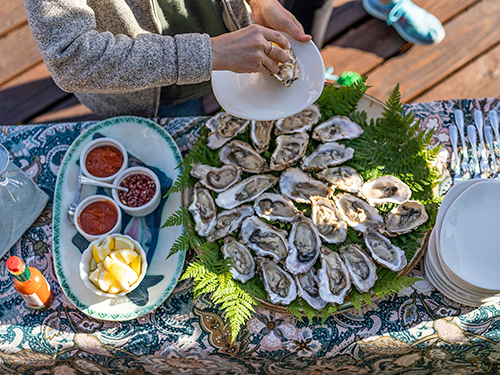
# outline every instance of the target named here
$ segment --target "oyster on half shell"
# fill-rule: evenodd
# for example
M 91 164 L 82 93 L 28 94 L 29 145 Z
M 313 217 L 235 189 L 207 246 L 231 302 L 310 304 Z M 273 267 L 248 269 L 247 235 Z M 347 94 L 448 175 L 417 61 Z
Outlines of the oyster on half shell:
M 300 78 L 300 68 L 298 64 L 296 56 L 292 48 L 285 50 L 289 55 L 289 60 L 285 63 L 278 62 L 279 72 L 273 75 L 280 81 L 284 86 L 289 87 L 295 81 Z
M 302 203 L 310 203 L 310 197 L 314 196 L 325 197 L 330 197 L 333 192 L 333 188 L 328 187 L 325 183 L 316 180 L 298 168 L 289 168 L 281 174 L 279 182 L 281 193 L 294 201 Z
M 200 236 L 206 236 L 213 231 L 216 225 L 217 208 L 210 191 L 202 187 L 199 183 L 194 186 L 192 197 L 192 202 L 188 209 L 193 216 L 195 223 L 195 229 Z
M 224 239 L 224 243 L 221 250 L 225 258 L 230 258 L 232 262 L 231 272 L 234 279 L 238 280 L 244 283 L 253 277 L 255 273 L 255 262 L 248 248 L 244 245 L 236 241 L 232 236 L 229 236 Z
M 339 249 L 342 258 L 346 265 L 353 283 L 360 293 L 368 292 L 371 287 L 373 287 L 377 278 L 375 265 L 358 245 L 350 244 Z
M 339 243 L 345 241 L 347 234 L 347 227 L 338 211 L 332 201 L 327 198 L 317 197 L 311 197 L 310 199 L 312 203 L 312 209 L 311 218 L 316 227 L 321 238 L 328 243 Z
M 357 193 L 361 188 L 363 184 L 363 178 L 357 173 L 355 169 L 345 166 L 335 167 L 327 168 L 317 173 L 317 178 L 329 182 L 336 189 L 343 190 L 352 193 Z
M 354 154 L 354 149 L 335 142 L 328 143 L 325 143 L 320 146 L 302 161 L 302 169 L 306 170 L 306 171 L 323 169 L 327 167 L 338 165 L 352 158 Z
M 313 265 L 316 261 L 319 255 L 321 246 L 321 240 L 316 228 L 310 218 L 299 216 L 294 222 L 288 239 L 289 247 L 289 252 L 286 261 L 286 268 L 294 275 L 307 272 Z
M 242 181 L 221 193 L 217 196 L 216 201 L 218 206 L 226 209 L 230 209 L 247 202 L 252 201 L 265 191 L 272 187 L 277 183 L 279 178 L 272 175 L 263 174 L 265 175 L 258 175 L 252 176 Z
M 292 276 L 285 271 L 272 261 L 259 257 L 255 259 L 263 281 L 266 292 L 271 303 L 276 304 L 289 305 L 297 296 L 297 289 L 295 281 Z
M 271 137 L 271 133 L 273 128 L 276 121 L 258 121 L 255 120 L 251 121 L 250 136 L 254 147 L 257 152 L 261 153 L 266 150 L 269 146 Z
M 410 187 L 396 177 L 388 175 L 386 175 L 366 182 L 361 189 L 362 194 L 371 205 L 379 205 L 385 203 L 396 203 L 398 204 L 406 202 L 411 196 L 411 192 Z
M 219 159 L 222 163 L 236 166 L 241 168 L 243 171 L 251 173 L 260 173 L 266 171 L 268 167 L 266 160 L 259 155 L 249 144 L 238 140 L 233 140 L 222 147 L 219 153 Z
M 326 306 L 327 302 L 322 299 L 319 293 L 320 284 L 319 280 L 314 271 L 314 268 L 310 268 L 308 272 L 296 275 L 295 278 L 297 282 L 298 293 L 309 305 L 318 310 L 320 310 Z
M 298 162 L 304 155 L 306 151 L 309 139 L 309 136 L 305 133 L 298 133 L 300 134 L 281 135 L 276 138 L 276 148 L 272 155 L 270 163 L 270 169 L 280 171 Z
M 241 226 L 240 240 L 253 250 L 260 256 L 272 256 L 277 261 L 284 259 L 288 253 L 288 244 L 286 238 L 287 232 L 265 223 L 254 215 L 246 219 L 245 219 Z
M 321 247 L 321 262 L 322 266 L 318 272 L 319 283 L 319 292 L 322 299 L 333 304 L 342 304 L 351 288 L 351 281 L 348 269 L 342 260 L 339 254 L 325 247 Z
M 220 212 L 217 216 L 216 224 L 213 230 L 206 238 L 207 242 L 213 242 L 219 239 L 224 237 L 229 234 L 233 233 L 240 225 L 245 218 L 254 214 L 253 208 L 249 205 L 243 205 L 238 207 L 231 210 L 227 210 Z
M 301 111 L 293 115 L 280 119 L 276 121 L 275 132 L 276 135 L 284 134 L 299 133 L 303 133 L 308 131 L 318 122 L 321 117 L 319 106 L 315 104 L 313 104 Z
M 219 193 L 225 190 L 240 181 L 242 171 L 237 167 L 231 165 L 227 165 L 217 168 L 207 165 L 197 163 L 193 165 L 190 175 L 197 178 L 202 185 L 209 189 Z
M 345 193 L 334 197 L 336 205 L 346 223 L 356 230 L 363 232 L 370 228 L 377 229 L 383 225 L 383 217 L 378 213 L 377 209 L 369 205 L 366 201 L 347 193 Z
M 424 205 L 417 201 L 408 201 L 397 206 L 387 214 L 385 222 L 385 233 L 391 236 L 394 236 L 407 233 L 426 222 L 428 218 Z
M 358 137 L 364 132 L 360 125 L 354 122 L 345 116 L 334 116 L 319 125 L 315 128 L 313 133 L 312 138 L 323 142 L 330 142 L 345 139 L 353 139 Z
M 291 222 L 300 211 L 295 206 L 290 199 L 280 194 L 268 193 L 264 193 L 255 200 L 254 209 L 258 216 L 271 221 Z
M 370 252 L 373 259 L 381 265 L 394 271 L 398 271 L 404 268 L 407 263 L 406 257 L 404 251 L 400 248 L 392 244 L 390 240 L 376 231 L 372 230 L 368 230 L 364 235 L 365 243 Z
M 210 130 L 207 140 L 207 146 L 214 150 L 220 148 L 227 142 L 246 129 L 250 121 L 248 120 L 236 117 L 226 112 L 221 112 L 207 121 L 206 125 Z

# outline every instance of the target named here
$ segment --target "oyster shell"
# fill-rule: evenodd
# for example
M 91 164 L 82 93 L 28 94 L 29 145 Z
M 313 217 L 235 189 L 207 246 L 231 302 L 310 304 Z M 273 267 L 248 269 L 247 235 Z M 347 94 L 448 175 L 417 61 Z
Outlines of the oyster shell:
M 342 258 L 346 265 L 353 283 L 360 293 L 368 292 L 371 287 L 373 287 L 377 278 L 376 271 L 376 267 L 373 263 L 359 246 L 350 244 L 339 249 Z
M 219 153 L 219 159 L 222 163 L 232 165 L 239 167 L 244 171 L 251 173 L 260 173 L 265 171 L 268 167 L 266 160 L 259 155 L 249 144 L 238 140 L 234 140 L 223 146 Z
M 410 231 L 426 222 L 428 218 L 424 205 L 416 201 L 408 201 L 397 206 L 387 214 L 385 222 L 385 232 L 391 236 L 399 235 L 410 232 Z
M 330 142 L 339 140 L 344 139 L 353 139 L 358 137 L 364 132 L 360 125 L 354 122 L 345 116 L 334 116 L 319 125 L 315 128 L 313 133 L 312 138 L 323 142 Z
M 411 196 L 411 192 L 410 187 L 396 177 L 387 175 L 369 181 L 364 184 L 361 189 L 362 194 L 371 205 L 379 205 L 385 203 L 397 203 L 397 204 L 406 202 Z
M 383 223 L 383 217 L 378 213 L 377 209 L 371 206 L 365 201 L 350 194 L 347 193 L 335 196 L 335 202 L 338 209 L 346 223 L 355 229 L 362 232 L 369 228 L 379 228 Z
M 275 134 L 277 135 L 284 134 L 299 133 L 303 133 L 308 131 L 318 122 L 321 117 L 319 106 L 315 104 L 313 104 L 301 111 L 293 115 L 276 121 Z
M 281 193 L 294 201 L 302 203 L 310 203 L 310 197 L 314 196 L 325 197 L 330 197 L 333 192 L 333 189 L 328 187 L 327 185 L 313 178 L 298 168 L 289 168 L 281 174 L 279 182 Z
M 266 150 L 269 146 L 270 141 L 271 137 L 271 133 L 274 125 L 276 121 L 257 121 L 253 120 L 251 123 L 250 137 L 251 137 L 253 145 L 255 149 L 259 154 Z
M 291 48 L 284 51 L 288 52 L 290 59 L 285 63 L 278 62 L 279 72 L 273 75 L 285 86 L 288 87 L 296 80 L 300 78 L 300 69 L 297 60 L 296 56 L 293 50 Z
M 310 268 L 308 272 L 296 275 L 295 278 L 297 283 L 298 293 L 309 305 L 318 310 L 320 310 L 326 306 L 327 302 L 322 299 L 319 293 L 320 283 L 318 278 L 314 272 L 314 268 Z
M 213 242 L 219 239 L 224 237 L 229 234 L 233 233 L 240 225 L 245 218 L 250 216 L 254 214 L 253 208 L 249 205 L 243 205 L 231 210 L 226 210 L 221 212 L 217 215 L 216 224 L 213 230 L 206 238 L 207 242 Z
M 364 235 L 365 242 L 367 247 L 370 251 L 372 258 L 381 265 L 394 271 L 398 271 L 402 269 L 406 266 L 407 262 L 405 254 L 403 250 L 392 244 L 390 240 L 376 231 L 368 230 Z
M 226 112 L 221 112 L 207 121 L 206 125 L 210 130 L 207 140 L 207 146 L 213 150 L 218 149 L 238 134 L 244 131 L 250 122 L 249 120 L 236 117 Z
M 355 169 L 345 166 L 335 167 L 327 168 L 316 174 L 317 178 L 331 183 L 334 188 L 346 191 L 352 193 L 357 193 L 361 188 L 363 184 L 363 178 L 357 173 Z
M 348 269 L 342 260 L 338 253 L 334 252 L 326 247 L 321 247 L 321 262 L 322 266 L 318 272 L 319 284 L 319 292 L 322 299 L 330 303 L 341 304 L 343 303 L 347 294 L 351 288 L 351 281 Z
M 233 278 L 244 283 L 250 279 L 255 275 L 255 262 L 248 248 L 244 245 L 238 242 L 233 237 L 229 236 L 225 238 L 225 240 L 221 250 L 225 258 L 231 258 L 233 267 L 232 265 L 231 271 Z
M 331 142 L 329 143 L 325 143 L 320 146 L 306 158 L 302 161 L 302 169 L 306 170 L 306 171 L 323 169 L 327 167 L 338 165 L 352 158 L 354 153 L 354 149 L 335 142 Z
M 276 139 L 276 148 L 272 155 L 270 163 L 270 169 L 280 171 L 298 162 L 304 155 L 306 151 L 309 139 L 309 136 L 305 133 L 298 133 L 300 134 L 284 135 L 278 136 Z
M 279 178 L 272 175 L 263 174 L 265 175 L 258 175 L 250 177 L 242 181 L 221 193 L 216 197 L 216 202 L 218 206 L 226 209 L 230 209 L 247 202 L 252 201 L 265 191 L 272 187 L 278 182 Z
M 299 212 L 290 199 L 280 194 L 264 193 L 255 200 L 254 209 L 258 216 L 271 221 L 292 222 Z
M 294 275 L 307 272 L 313 265 L 316 261 L 319 255 L 321 246 L 321 240 L 316 228 L 313 223 L 309 218 L 300 215 L 294 222 L 288 239 L 289 247 L 289 252 L 286 261 L 286 269 Z
M 214 230 L 216 223 L 217 208 L 210 191 L 204 188 L 200 184 L 196 184 L 193 190 L 192 198 L 192 202 L 188 209 L 193 216 L 195 223 L 195 229 L 200 236 L 206 236 Z
M 240 234 L 240 240 L 253 250 L 260 256 L 272 256 L 277 261 L 284 259 L 288 253 L 288 244 L 286 239 L 287 233 L 286 231 L 276 228 L 271 225 L 265 223 L 256 216 L 251 216 L 243 221 Z
M 266 292 L 271 303 L 276 304 L 289 305 L 297 296 L 297 289 L 295 281 L 292 276 L 285 271 L 272 261 L 260 257 L 256 259 L 257 265 L 263 281 Z
M 311 218 L 316 227 L 321 238 L 328 243 L 339 243 L 345 241 L 347 234 L 347 229 L 346 225 L 342 219 L 340 214 L 334 205 L 332 201 L 326 198 L 316 197 L 311 197 L 310 199 L 312 203 L 312 209 Z
M 212 166 L 197 163 L 193 165 L 190 175 L 197 178 L 202 185 L 209 189 L 219 193 L 225 190 L 240 181 L 242 170 L 232 165 L 226 165 L 220 168 L 210 167 Z

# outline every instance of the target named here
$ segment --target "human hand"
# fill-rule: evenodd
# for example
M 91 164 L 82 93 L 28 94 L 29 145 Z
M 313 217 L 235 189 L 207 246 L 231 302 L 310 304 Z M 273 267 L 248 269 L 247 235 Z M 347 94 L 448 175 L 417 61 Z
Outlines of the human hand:
M 290 48 L 290 43 L 280 32 L 258 25 L 254 24 L 236 31 L 211 38 L 212 50 L 212 70 L 230 70 L 237 73 L 263 73 L 274 74 L 278 73 L 278 66 L 276 60 L 285 63 L 289 58 L 289 54 L 283 50 Z M 273 42 L 278 45 L 272 45 Z
M 247 0 L 252 10 L 254 20 L 256 23 L 266 27 L 287 33 L 299 42 L 307 42 L 311 40 L 311 36 L 304 33 L 303 27 L 295 17 L 295 16 L 283 7 L 278 0 Z

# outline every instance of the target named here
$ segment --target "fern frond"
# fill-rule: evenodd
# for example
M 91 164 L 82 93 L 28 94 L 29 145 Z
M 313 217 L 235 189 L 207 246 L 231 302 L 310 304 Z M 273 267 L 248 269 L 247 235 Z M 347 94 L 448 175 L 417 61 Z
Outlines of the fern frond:
M 178 226 L 180 225 L 189 226 L 193 225 L 193 221 L 190 213 L 187 207 L 182 206 L 168 218 L 167 219 L 160 229 L 167 227 Z

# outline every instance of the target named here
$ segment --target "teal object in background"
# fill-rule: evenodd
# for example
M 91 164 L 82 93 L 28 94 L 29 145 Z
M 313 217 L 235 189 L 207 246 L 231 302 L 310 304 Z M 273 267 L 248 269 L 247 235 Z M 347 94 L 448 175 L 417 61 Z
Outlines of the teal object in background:
M 350 86 L 354 83 L 362 80 L 362 78 L 360 74 L 356 72 L 350 71 L 346 71 L 341 74 L 336 83 L 342 85 L 346 86 Z

